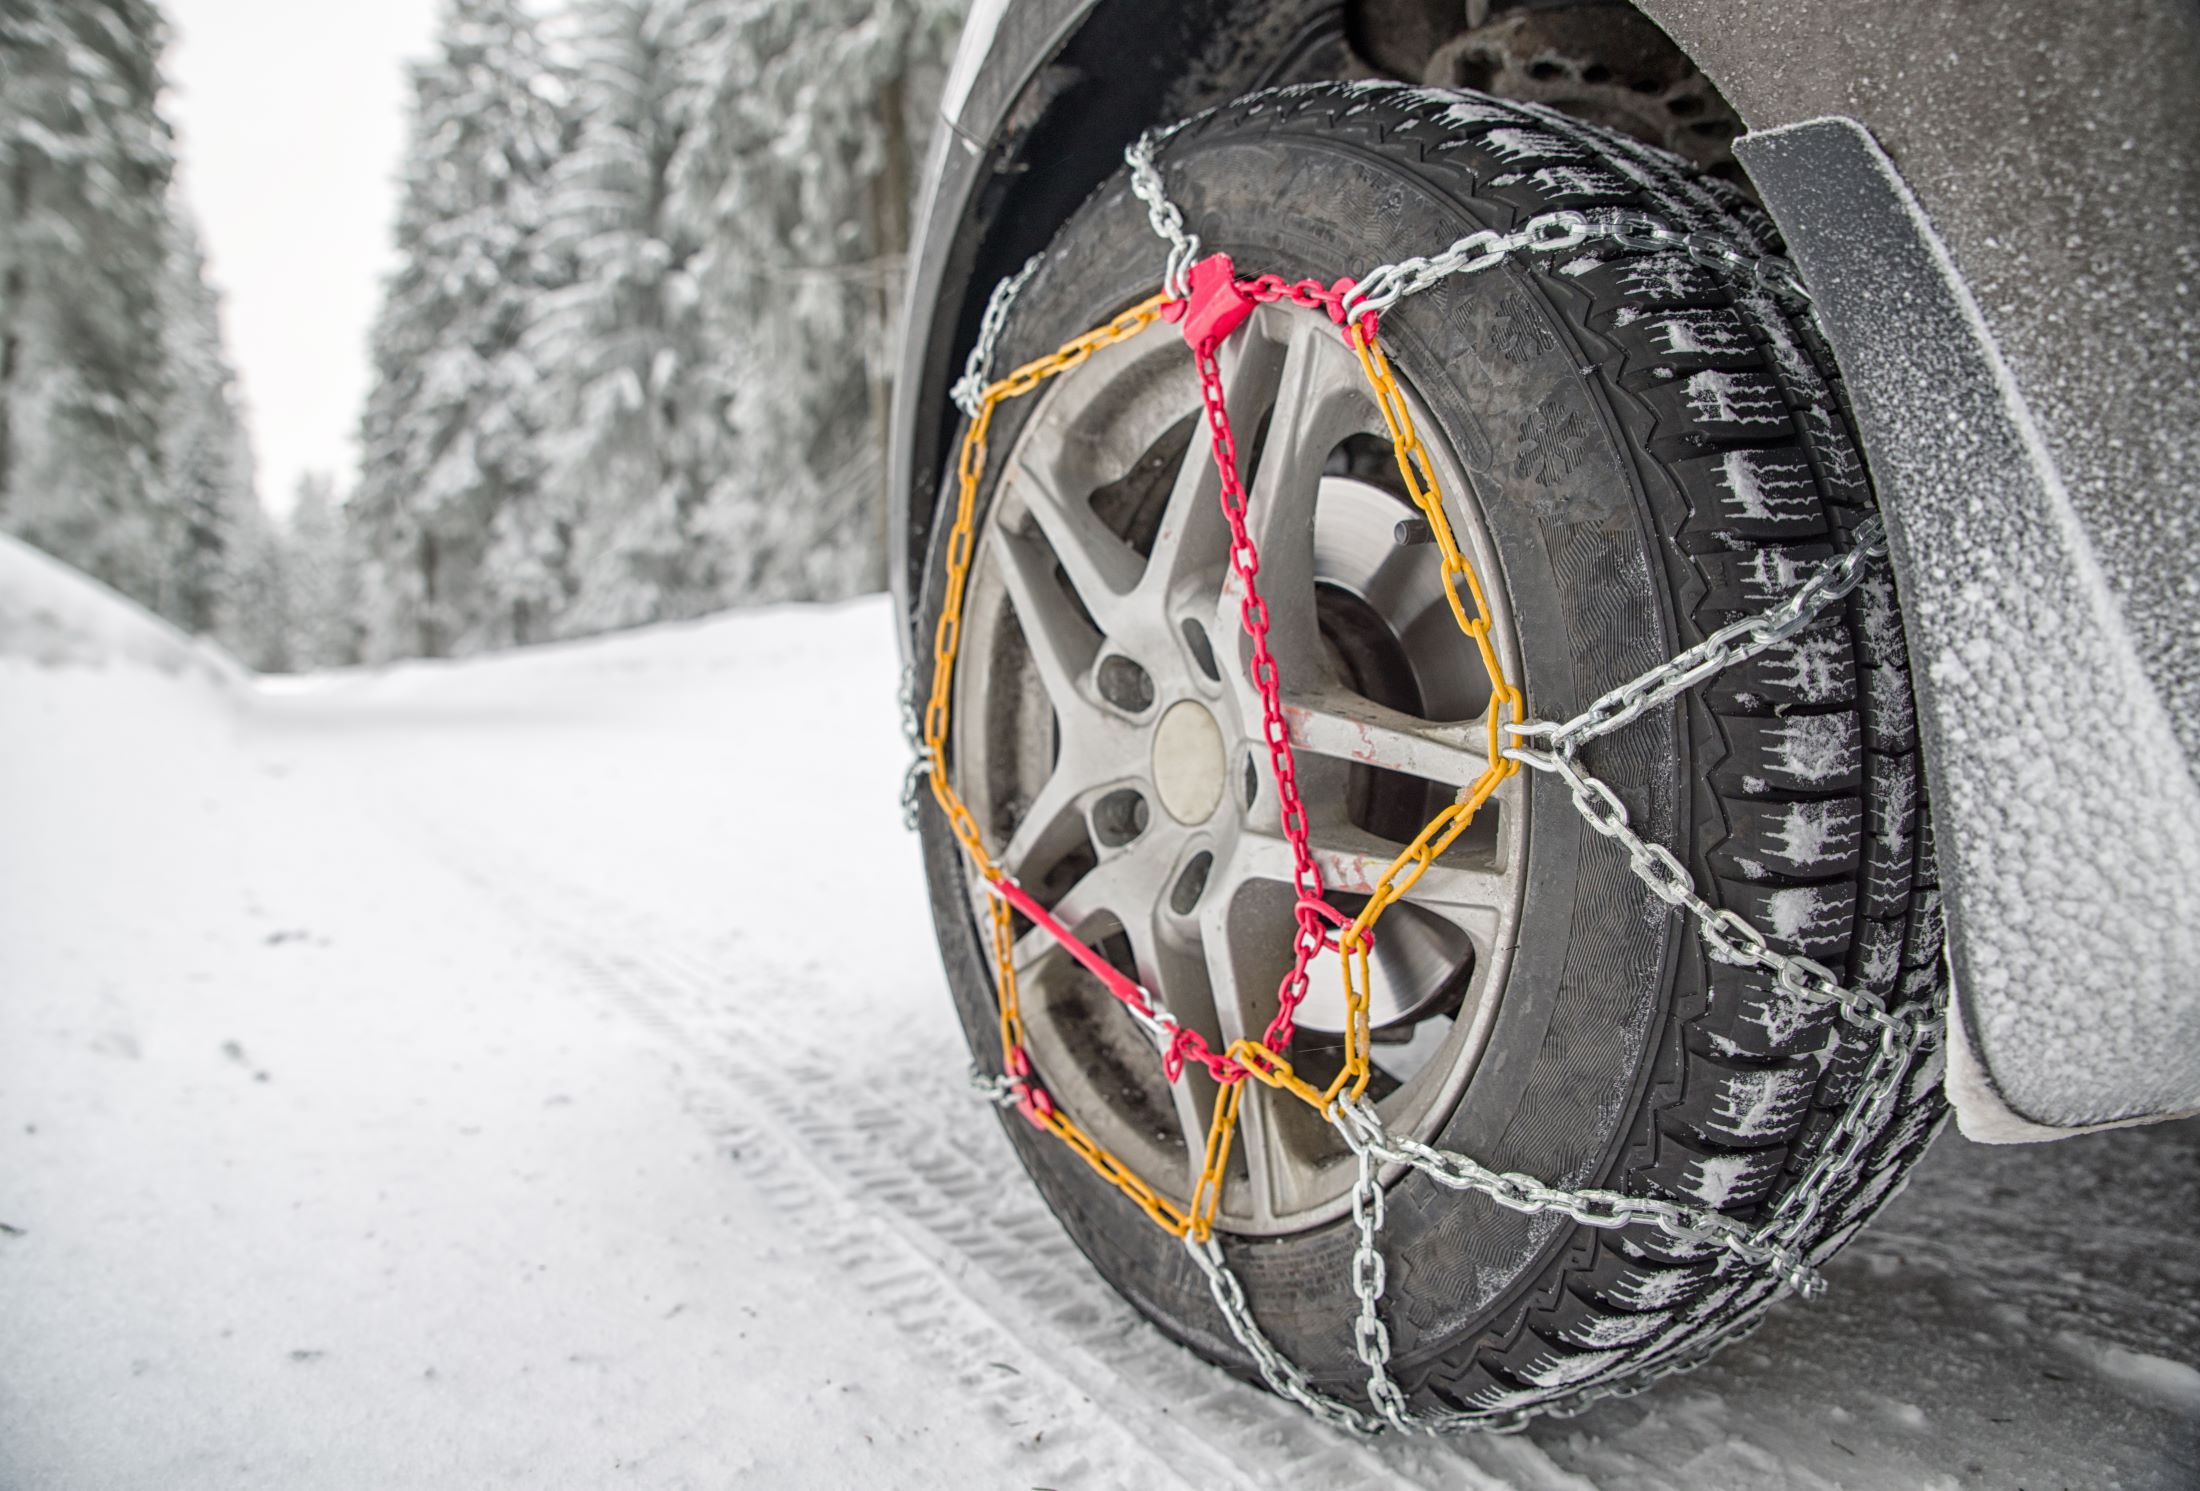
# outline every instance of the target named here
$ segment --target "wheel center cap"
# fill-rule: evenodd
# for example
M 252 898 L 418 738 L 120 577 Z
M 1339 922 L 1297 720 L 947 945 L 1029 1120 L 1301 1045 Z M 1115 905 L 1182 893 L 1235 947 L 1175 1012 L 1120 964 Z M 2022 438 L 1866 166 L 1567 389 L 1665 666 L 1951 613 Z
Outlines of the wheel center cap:
M 1182 700 L 1166 711 L 1155 730 L 1152 747 L 1152 773 L 1157 793 L 1164 808 L 1180 823 L 1192 825 L 1204 822 L 1213 814 L 1222 796 L 1226 772 L 1226 757 L 1222 734 L 1212 715 L 1196 701 Z

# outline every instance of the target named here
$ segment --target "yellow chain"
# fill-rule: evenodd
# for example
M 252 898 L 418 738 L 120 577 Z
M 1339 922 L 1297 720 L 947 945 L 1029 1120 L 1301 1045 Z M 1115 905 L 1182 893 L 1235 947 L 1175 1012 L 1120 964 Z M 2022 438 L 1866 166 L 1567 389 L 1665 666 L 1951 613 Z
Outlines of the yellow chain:
M 1158 293 L 1104 325 L 1080 336 L 985 387 L 960 449 L 958 506 L 946 549 L 946 593 L 934 636 L 935 670 L 924 722 L 923 740 L 931 762 L 930 787 L 950 826 L 983 879 L 998 880 L 1001 872 L 984 847 L 976 821 L 951 785 L 946 769 L 949 702 L 960 637 L 968 573 L 974 553 L 976 500 L 985 468 L 987 439 L 994 410 L 999 403 L 1029 393 L 1049 379 L 1083 364 L 1097 351 L 1137 335 L 1159 319 L 1169 297 Z
M 984 847 L 978 824 L 947 777 L 949 703 L 960 640 L 968 573 L 974 555 L 976 502 L 985 469 L 986 443 L 994 410 L 1001 402 L 1027 394 L 1052 378 L 1083 364 L 1097 351 L 1135 336 L 1159 319 L 1168 297 L 1157 294 L 1104 325 L 1021 367 L 985 388 L 960 449 L 958 503 L 947 546 L 945 595 L 934 639 L 934 676 L 924 721 L 924 743 L 931 760 L 931 792 L 979 876 L 991 883 L 1004 873 Z M 1191 1227 L 1191 1218 L 1166 1200 L 1125 1164 L 1088 1135 L 1058 1107 L 1050 1104 L 1029 1114 L 1034 1123 L 1054 1135 L 1170 1234 L 1182 1237 Z M 990 898 L 1000 1037 L 1004 1067 L 1024 1049 L 1024 1031 L 1014 959 L 1013 915 L 1005 900 Z M 1226 1158 L 1228 1134 L 1220 1141 Z
M 1507 679 L 1491 635 L 1493 619 L 1479 579 L 1453 533 L 1430 462 L 1412 421 L 1407 401 L 1378 343 L 1355 322 L 1344 333 L 1374 391 L 1391 437 L 1396 461 L 1409 495 L 1430 527 L 1441 557 L 1441 578 L 1457 625 L 1475 643 L 1492 691 L 1486 718 L 1487 762 L 1479 778 L 1433 818 L 1379 878 L 1359 914 L 1338 939 L 1346 993 L 1345 1061 L 1342 1069 L 1323 1094 L 1322 1109 L 1348 1089 L 1354 1099 L 1363 1093 L 1370 1078 L 1368 934 L 1388 906 L 1401 899 L 1471 823 L 1479 809 L 1520 764 L 1501 754 L 1503 711 L 1516 723 L 1522 718 L 1523 696 Z M 1458 582 L 1463 579 L 1474 606 L 1471 617 L 1461 597 Z
M 1340 1094 L 1361 1095 L 1370 1079 L 1368 935 L 1387 907 L 1406 896 L 1432 863 L 1448 849 L 1517 764 L 1501 755 L 1501 725 L 1522 720 L 1523 696 L 1506 678 L 1492 638 L 1492 617 L 1481 584 L 1451 528 L 1429 460 L 1414 427 L 1405 397 L 1379 345 L 1353 324 L 1345 332 L 1381 408 L 1407 492 L 1428 523 L 1441 555 L 1443 586 L 1460 630 L 1473 640 L 1492 687 L 1487 722 L 1488 763 L 1479 778 L 1433 818 L 1381 875 L 1360 913 L 1338 938 L 1346 998 L 1344 1070 L 1323 1090 L 1298 1077 L 1285 1057 L 1257 1041 L 1240 1039 L 1226 1053 L 1252 1078 L 1328 1114 Z M 1083 364 L 1096 352 L 1137 335 L 1161 318 L 1170 297 L 1161 293 L 985 387 L 959 450 L 957 507 L 946 550 L 946 588 L 934 641 L 934 675 L 923 727 L 933 795 L 980 878 L 996 883 L 1005 873 L 984 847 L 979 825 L 948 779 L 949 706 L 975 540 L 975 514 L 995 407 Z M 1188 1208 L 1177 1208 L 1048 1100 L 1026 1111 L 1032 1122 L 1055 1136 L 1171 1235 L 1205 1242 L 1212 1234 L 1246 1083 L 1232 1080 L 1218 1090 L 1198 1178 Z M 989 898 L 1003 1069 L 1015 1067 L 1026 1039 L 1014 960 L 1013 912 L 998 895 Z

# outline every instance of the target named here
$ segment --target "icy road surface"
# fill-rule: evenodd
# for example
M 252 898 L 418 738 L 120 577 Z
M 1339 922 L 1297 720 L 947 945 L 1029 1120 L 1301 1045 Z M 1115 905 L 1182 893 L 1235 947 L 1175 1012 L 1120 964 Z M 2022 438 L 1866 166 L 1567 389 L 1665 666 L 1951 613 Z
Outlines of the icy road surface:
M 0 1486 L 12 1488 L 819 1487 L 2164 1487 L 2200 1484 L 2200 1134 L 2191 1125 L 1997 1152 L 1945 1137 L 1906 1196 L 1835 1267 L 1826 1304 L 1784 1307 L 1761 1333 L 1695 1376 L 1519 1438 L 1358 1444 L 1337 1438 L 1167 1346 L 1094 1279 L 1027 1188 L 988 1111 L 971 1101 L 925 918 L 917 855 L 893 807 L 901 761 L 886 610 L 877 604 L 751 615 L 456 666 L 419 665 L 245 692 L 219 678 L 0 642 L 0 863 Z

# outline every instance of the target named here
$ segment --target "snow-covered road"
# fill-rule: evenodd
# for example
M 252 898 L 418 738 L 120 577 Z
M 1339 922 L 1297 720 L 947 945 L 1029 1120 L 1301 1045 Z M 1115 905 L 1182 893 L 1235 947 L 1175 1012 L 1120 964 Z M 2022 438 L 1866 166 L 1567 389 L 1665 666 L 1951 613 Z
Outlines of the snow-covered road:
M 1828 1302 L 1783 1308 L 1762 1332 L 1695 1376 L 1519 1438 L 1359 1444 L 1334 1437 L 1167 1346 L 1094 1279 L 1027 1188 L 988 1111 L 971 1100 L 925 917 L 917 853 L 898 827 L 894 662 L 882 603 L 755 614 L 461 665 L 418 665 L 245 692 L 144 665 L 0 663 L 0 1488 L 777 1486 L 2160 1487 L 2200 1484 L 2200 1132 L 2191 1124 L 1997 1152 L 1947 1136 L 1885 1219 L 1834 1265 Z

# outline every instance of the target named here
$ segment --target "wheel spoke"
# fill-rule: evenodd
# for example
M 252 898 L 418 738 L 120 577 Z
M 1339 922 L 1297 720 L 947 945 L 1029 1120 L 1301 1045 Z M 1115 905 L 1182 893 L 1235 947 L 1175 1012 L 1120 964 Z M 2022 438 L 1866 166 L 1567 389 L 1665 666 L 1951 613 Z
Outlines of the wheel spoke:
M 1024 452 L 1018 465 L 1016 486 L 1033 521 L 1088 614 L 1103 633 L 1113 636 L 1136 624 L 1137 608 L 1127 603 L 1143 571 L 1144 561 L 1101 522 L 1092 508 L 1087 489 L 1063 470 L 1056 443 L 1048 440 L 1037 449 Z
M 1386 707 L 1340 688 L 1298 690 L 1285 697 L 1284 712 L 1294 746 L 1300 751 L 1383 768 L 1461 788 L 1477 780 L 1487 767 L 1487 737 L 1482 724 L 1438 725 Z
M 1163 908 L 1174 865 L 1183 857 L 1183 837 L 1151 830 L 1135 844 L 1114 858 L 1120 862 L 1136 861 L 1121 872 L 1126 882 L 1135 876 L 1139 883 L 1138 905 L 1110 907 L 1130 945 L 1139 983 L 1157 998 L 1177 1021 L 1212 1038 L 1214 1034 L 1212 998 L 1197 936 Z
M 1354 385 L 1336 378 L 1340 359 L 1349 357 L 1329 328 L 1293 317 L 1285 333 L 1271 407 L 1262 413 L 1269 422 L 1256 469 L 1249 471 L 1249 523 L 1258 542 L 1269 539 L 1280 520 L 1308 520 L 1327 457 L 1337 441 L 1356 429 Z
M 1054 580 L 1047 547 L 1032 538 L 1013 535 L 996 526 L 987 540 L 1006 586 L 1030 655 L 1058 715 L 1084 714 L 1094 709 L 1088 690 L 1091 671 L 1102 641 Z
M 1512 896 L 1504 875 L 1496 869 L 1457 852 L 1439 858 L 1422 872 L 1405 899 L 1471 926 L 1491 925 Z M 1334 895 L 1369 895 L 1404 850 L 1404 846 L 1387 842 L 1346 823 L 1318 826 L 1310 847 L 1326 891 Z M 1292 884 L 1294 865 L 1290 846 L 1279 834 L 1250 830 L 1240 835 L 1228 870 L 1233 885 L 1253 880 Z
M 1321 1185 L 1320 1120 L 1292 1100 L 1250 1080 L 1240 1107 L 1234 1145 L 1245 1167 L 1243 1192 L 1225 1196 L 1230 1214 L 1263 1226 L 1314 1202 Z M 1200 914 L 1210 984 L 1236 996 L 1217 1000 L 1216 1019 L 1225 1044 L 1240 1039 L 1259 1039 L 1272 1015 L 1279 973 L 1262 954 L 1272 943 L 1276 931 L 1226 897 L 1216 897 Z
M 1102 932 L 1102 922 L 1113 922 L 1131 942 L 1138 959 L 1138 979 L 1159 997 L 1163 986 L 1151 980 L 1176 970 L 1167 960 L 1166 939 L 1155 932 L 1175 864 L 1185 856 L 1186 834 L 1159 814 L 1134 841 L 1116 848 L 1099 847 L 1099 860 L 1051 906 L 1051 914 L 1074 936 L 1090 944 Z M 1074 795 L 1082 814 L 1070 819 L 1084 827 L 1096 847 L 1105 845 L 1089 815 L 1114 782 L 1098 782 Z M 1026 944 L 1035 959 L 1053 940 L 1037 928 L 1019 942 L 1019 965 L 1023 961 Z M 1203 989 L 1191 1004 L 1195 1017 L 1205 998 Z
M 1207 963 L 1209 987 L 1233 992 L 1234 997 L 1216 999 L 1215 1019 L 1223 1047 L 1241 1039 L 1258 1039 L 1266 1018 L 1247 1007 L 1246 993 L 1259 976 L 1246 967 L 1232 935 L 1232 896 L 1212 893 L 1227 887 L 1212 887 L 1200 917 L 1202 947 Z M 1256 1217 L 1269 1218 L 1277 1214 L 1278 1196 L 1277 1136 L 1274 1132 L 1273 1115 L 1254 1089 L 1241 1102 L 1233 1145 L 1245 1163 L 1248 1195 L 1243 1198 L 1224 1197 L 1234 1211 L 1251 1210 Z M 1248 1080 L 1248 1088 L 1259 1088 Z
M 1072 935 L 1089 944 L 1099 935 L 1104 919 L 1127 926 L 1139 917 L 1140 870 L 1137 853 L 1125 851 L 1109 855 L 1084 874 L 1051 908 L 1051 914 Z M 1020 972 L 1060 945 L 1043 929 L 1035 927 L 1017 941 L 1014 957 Z
M 1230 534 L 1219 502 L 1220 476 L 1215 462 L 1211 425 L 1203 415 L 1198 418 L 1165 507 L 1139 588 L 1140 610 L 1157 613 L 1167 610 L 1186 579 L 1209 572 L 1219 574 L 1227 560 Z M 1233 338 L 1217 358 L 1227 406 L 1232 412 L 1234 429 L 1244 420 L 1237 410 L 1259 411 L 1272 405 L 1284 364 L 1284 347 L 1255 334 Z
M 1162 910 L 1157 877 L 1185 855 L 1181 836 L 1162 833 L 1145 836 L 1135 845 L 1111 856 L 1080 880 L 1053 908 L 1053 914 L 1072 934 L 1089 943 L 1104 931 L 1120 931 L 1129 945 L 1135 979 L 1175 1021 L 1217 1043 L 1220 1032 L 1205 958 L 1195 926 Z M 1217 1089 L 1204 1070 L 1195 1066 L 1171 1087 L 1170 1098 L 1187 1155 L 1186 1193 L 1197 1183 Z M 1028 974 L 1049 955 L 1067 956 L 1049 933 L 1035 927 L 1016 944 L 1015 961 L 1020 974 Z M 1157 1043 L 1153 1059 L 1162 1055 Z
M 1233 425 L 1241 432 L 1240 461 L 1251 460 L 1250 436 L 1264 415 L 1269 424 L 1250 478 L 1246 523 L 1259 554 L 1261 591 L 1270 604 L 1270 644 L 1285 677 L 1318 678 L 1326 668 L 1313 606 L 1314 512 L 1322 471 L 1332 448 L 1357 428 L 1362 400 L 1355 383 L 1339 379 L 1336 358 L 1350 356 L 1330 329 L 1307 318 L 1291 318 L 1285 326 L 1273 400 L 1265 410 L 1233 411 Z M 1224 589 L 1218 621 L 1227 636 L 1239 630 L 1242 592 L 1234 579 Z
M 1058 766 L 1023 814 L 997 859 L 1009 874 L 1022 878 L 1050 866 L 1075 846 L 1084 831 L 1083 799 L 1091 789 Z

